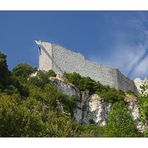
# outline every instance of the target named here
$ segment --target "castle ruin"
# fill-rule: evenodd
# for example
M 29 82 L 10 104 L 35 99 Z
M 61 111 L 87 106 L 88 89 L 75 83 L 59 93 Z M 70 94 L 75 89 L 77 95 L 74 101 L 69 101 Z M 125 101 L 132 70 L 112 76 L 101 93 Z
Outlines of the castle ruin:
M 118 90 L 121 90 L 126 92 L 129 91 L 135 92 L 137 95 L 137 89 L 133 81 L 129 79 L 129 78 L 125 76 L 117 69 L 112 68 L 104 65 L 95 63 L 84 58 L 84 56 L 79 53 L 74 52 L 63 47 L 59 45 L 51 43 L 39 41 L 36 41 L 36 42 L 39 47 L 39 53 L 40 51 L 39 58 L 39 70 L 42 70 L 46 71 L 50 70 L 50 69 L 54 71 L 58 74 L 63 74 L 64 72 L 73 73 L 71 72 L 76 72 L 83 76 L 88 76 L 93 79 L 100 82 L 101 84 L 105 85 L 109 85 L 109 86 Z

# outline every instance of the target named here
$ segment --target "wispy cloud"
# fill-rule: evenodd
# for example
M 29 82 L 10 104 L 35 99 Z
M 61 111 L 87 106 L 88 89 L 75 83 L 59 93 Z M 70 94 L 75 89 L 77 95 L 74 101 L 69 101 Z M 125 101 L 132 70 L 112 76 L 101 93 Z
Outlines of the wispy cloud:
M 90 58 L 96 62 L 102 63 L 118 68 L 125 74 L 132 78 L 139 77 L 143 77 L 147 76 L 148 78 L 148 19 L 145 15 L 144 13 L 137 13 L 133 16 L 129 18 L 131 19 L 126 20 L 126 22 L 116 22 L 116 25 L 123 23 L 122 25 L 122 29 L 118 28 L 119 29 L 114 32 L 117 35 L 114 47 L 112 47 L 111 46 L 112 50 L 111 54 L 107 55 L 109 57 L 106 59 L 101 59 L 99 60 L 94 57 L 92 57 Z

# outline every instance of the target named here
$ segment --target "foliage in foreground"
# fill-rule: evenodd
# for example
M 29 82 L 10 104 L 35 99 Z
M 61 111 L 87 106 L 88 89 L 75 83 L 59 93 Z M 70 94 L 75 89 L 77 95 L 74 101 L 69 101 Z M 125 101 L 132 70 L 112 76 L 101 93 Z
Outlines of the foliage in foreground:
M 121 101 L 119 102 L 114 103 L 110 114 L 109 115 L 108 119 L 109 121 L 107 125 L 105 135 L 110 137 L 136 137 L 141 135 L 139 134 L 135 125 L 132 119 L 131 115 L 128 110 L 126 105 L 125 102 Z
M 123 101 L 124 93 L 103 85 L 98 82 L 96 82 L 88 77 L 83 77 L 76 73 L 70 74 L 65 73 L 64 75 L 67 80 L 72 83 L 81 91 L 89 90 L 90 94 L 97 93 L 107 101 L 113 103 L 112 110 L 108 117 L 109 121 L 105 127 L 99 127 L 93 124 L 89 125 L 85 125 L 76 123 L 73 117 L 73 109 L 75 105 L 78 98 L 75 96 L 70 97 L 64 94 L 59 92 L 56 87 L 49 79 L 50 76 L 56 76 L 56 74 L 51 70 L 47 72 L 38 71 L 33 67 L 27 64 L 20 64 L 15 67 L 12 71 L 9 71 L 7 66 L 6 57 L 4 54 L 0 53 L 0 136 L 3 137 L 63 137 L 134 137 L 141 136 L 137 131 L 125 104 Z M 59 112 L 57 105 L 57 100 L 61 103 L 64 108 L 64 112 Z M 36 72 L 36 76 L 32 77 L 31 74 Z M 146 117 L 148 112 L 145 112 Z

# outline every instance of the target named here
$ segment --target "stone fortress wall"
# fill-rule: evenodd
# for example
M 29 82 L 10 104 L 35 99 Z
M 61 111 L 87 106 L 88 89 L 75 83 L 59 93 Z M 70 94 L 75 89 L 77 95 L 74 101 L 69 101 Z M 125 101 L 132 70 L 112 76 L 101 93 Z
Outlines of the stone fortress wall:
M 113 88 L 115 88 L 118 90 L 128 91 L 130 90 L 136 93 L 137 93 L 136 86 L 135 88 L 134 82 L 125 76 L 117 69 L 112 68 L 101 64 L 97 64 L 84 58 L 84 56 L 79 53 L 74 52 L 65 48 L 61 46 L 56 44 L 52 44 L 47 42 L 37 41 L 39 42 L 35 42 L 39 45 L 41 52 L 40 51 L 39 62 L 39 69 L 47 71 L 47 70 L 51 69 L 57 73 L 63 74 L 65 72 L 70 72 L 68 73 L 76 72 L 82 75 L 83 76 L 88 76 L 93 79 L 100 82 L 100 83 L 104 85 L 108 85 Z
M 39 69 L 42 70 L 48 71 L 48 70 L 52 68 L 52 59 L 51 61 L 52 55 L 52 45 L 48 43 L 44 42 L 44 45 L 43 45 L 46 50 L 43 50 L 42 47 L 41 49 L 39 45 Z

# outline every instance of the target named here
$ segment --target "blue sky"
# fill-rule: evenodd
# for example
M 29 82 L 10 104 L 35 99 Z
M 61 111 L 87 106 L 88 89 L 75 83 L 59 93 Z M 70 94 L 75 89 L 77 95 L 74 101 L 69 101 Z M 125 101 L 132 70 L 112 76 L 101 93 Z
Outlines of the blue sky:
M 120 71 L 131 78 L 139 77 L 143 78 L 147 76 L 148 78 L 148 12 L 124 11 L 123 12 L 117 11 L 69 11 L 65 12 L 57 11 L 27 11 L 12 11 L 0 11 L 0 51 L 4 52 L 8 57 L 7 59 L 9 68 L 12 69 L 15 65 L 19 63 L 26 62 L 34 66 L 38 67 L 38 48 L 33 40 L 40 40 L 52 42 L 59 44 L 65 47 L 74 51 L 82 53 L 86 58 L 98 63 L 105 64 L 115 68 L 119 68 Z

